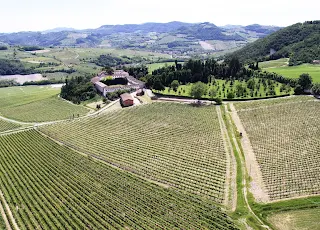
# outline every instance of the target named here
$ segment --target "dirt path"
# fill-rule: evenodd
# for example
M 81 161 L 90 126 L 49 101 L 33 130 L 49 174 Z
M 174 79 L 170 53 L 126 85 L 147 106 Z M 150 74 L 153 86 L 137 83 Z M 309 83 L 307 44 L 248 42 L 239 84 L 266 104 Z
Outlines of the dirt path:
M 231 116 L 239 132 L 242 132 L 242 136 L 241 143 L 244 153 L 245 157 L 245 162 L 248 173 L 248 174 L 252 179 L 251 183 L 250 184 L 250 190 L 254 196 L 257 202 L 261 202 L 265 203 L 270 201 L 266 188 L 264 184 L 261 171 L 254 154 L 253 149 L 248 136 L 243 126 L 234 106 L 231 102 L 230 104 L 231 114 Z
M 239 155 L 240 160 L 241 164 L 241 171 L 243 180 L 242 181 L 243 188 L 242 191 L 245 202 L 247 207 L 249 211 L 256 219 L 261 225 L 263 228 L 270 230 L 270 227 L 264 224 L 264 223 L 254 212 L 251 208 L 247 198 L 248 192 L 247 193 L 246 167 L 245 160 L 242 155 L 241 152 L 241 150 L 236 139 L 235 133 L 233 132 L 232 131 L 231 136 L 232 140 Z M 247 227 L 247 229 L 252 229 L 246 222 L 244 219 L 244 223 Z M 227 119 L 230 126 L 232 126 L 231 120 L 229 119 Z M 229 137 L 230 139 L 230 136 Z
M 33 125 L 36 123 L 28 122 L 22 122 L 15 120 L 11 119 L 1 116 L 0 115 L 0 119 L 13 123 L 14 123 L 22 125 Z
M 16 222 L 10 209 L 8 204 L 7 203 L 3 194 L 1 190 L 0 193 L 0 197 L 5 207 L 4 207 L 6 210 L 9 216 L 9 218 L 11 222 L 13 225 L 13 229 L 18 230 L 19 230 L 19 228 Z M 7 218 L 6 216 L 7 221 L 8 221 L 9 227 L 8 229 L 12 229 Z M 6 227 L 7 225 L 7 224 L 6 222 Z
M 232 147 L 232 145 L 228 136 L 228 132 L 223 120 L 221 112 L 220 106 L 217 106 L 216 108 L 220 125 L 221 130 L 221 134 L 223 138 L 224 146 L 226 151 L 227 161 L 226 183 L 225 194 L 224 205 L 228 207 L 234 212 L 236 210 L 237 202 L 237 193 L 236 178 L 237 166 Z

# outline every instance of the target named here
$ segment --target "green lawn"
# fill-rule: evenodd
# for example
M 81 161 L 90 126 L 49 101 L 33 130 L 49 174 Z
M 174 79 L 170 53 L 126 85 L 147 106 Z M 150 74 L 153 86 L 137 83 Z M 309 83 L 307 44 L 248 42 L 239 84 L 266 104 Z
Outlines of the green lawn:
M 265 68 L 273 68 L 287 66 L 288 64 L 289 58 L 280 58 L 282 59 L 268 61 L 262 62 L 259 63 L 259 67 L 264 69 Z
M 304 64 L 297 66 L 285 66 L 273 68 L 274 67 L 264 68 L 262 69 L 265 70 L 269 72 L 274 72 L 278 74 L 282 75 L 286 77 L 295 78 L 299 78 L 299 76 L 303 73 L 309 73 L 313 80 L 313 82 L 317 82 L 320 83 L 320 65 Z M 261 68 L 261 64 L 262 64 L 261 62 L 260 66 Z
M 227 98 L 227 94 L 231 89 L 235 92 L 235 85 L 236 85 L 241 83 L 237 80 L 235 81 L 234 82 L 233 86 L 230 85 L 230 81 L 226 82 L 226 80 L 214 80 L 216 81 L 215 85 L 211 84 L 212 85 L 208 84 L 208 90 L 207 94 L 202 97 L 205 98 L 210 98 L 208 94 L 210 88 L 214 88 L 217 92 L 217 96 L 223 98 Z M 153 92 L 159 93 L 166 94 L 164 95 L 185 96 L 190 96 L 191 86 L 192 88 L 192 83 L 188 84 L 179 86 L 177 91 L 176 92 L 172 89 L 168 87 L 166 87 L 164 91 L 155 91 Z M 264 88 L 261 83 L 259 91 L 255 90 L 253 95 L 253 97 L 249 91 L 247 97 L 239 97 L 242 98 L 251 98 L 262 97 L 271 96 L 266 94 L 268 90 Z M 283 84 L 279 83 L 275 83 L 276 85 L 275 89 L 276 95 L 280 95 L 287 94 L 288 92 L 282 91 L 284 92 L 280 92 L 280 86 Z M 289 93 L 294 93 L 292 87 L 289 92 Z M 258 84 L 258 79 L 256 79 L 256 84 Z M 246 85 L 246 84 L 247 83 L 243 82 L 241 84 Z M 225 85 L 225 88 L 223 88 L 223 85 Z
M 50 121 L 64 119 L 68 119 L 74 115 L 77 117 L 85 114 L 89 112 L 89 110 L 82 106 L 75 105 L 58 98 L 58 95 L 60 91 L 60 88 L 53 88 L 50 86 L 30 86 L 26 87 L 18 87 L 0 88 L 0 113 L 2 116 L 21 121 L 32 122 L 37 122 Z
M 150 74 L 155 70 L 163 67 L 167 65 L 169 66 L 174 65 L 175 65 L 175 62 L 165 62 L 161 63 L 154 63 L 146 65 L 148 66 L 149 75 Z

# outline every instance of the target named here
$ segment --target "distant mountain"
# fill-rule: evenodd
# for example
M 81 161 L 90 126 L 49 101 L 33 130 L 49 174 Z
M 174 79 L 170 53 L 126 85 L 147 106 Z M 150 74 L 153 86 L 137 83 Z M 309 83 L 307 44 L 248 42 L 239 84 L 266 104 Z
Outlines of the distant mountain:
M 62 27 L 57 27 L 57 28 L 46 30 L 41 32 L 46 33 L 58 32 L 69 31 L 75 31 L 75 30 L 74 28 Z
M 289 64 L 293 65 L 311 62 L 316 59 L 320 59 L 320 21 L 310 21 L 303 23 L 299 23 L 286 27 L 252 43 L 233 53 L 230 55 L 237 55 L 242 61 L 247 62 L 259 60 L 264 61 L 262 60 L 276 59 L 284 57 L 290 58 Z M 248 28 L 263 32 L 263 29 L 256 25 L 252 25 Z
M 281 27 L 273 26 L 265 26 L 257 24 L 254 24 L 246 26 L 243 28 L 246 30 L 255 32 L 261 34 L 265 35 L 266 34 L 270 34 L 279 30 L 280 28 L 281 30 Z
M 230 35 L 224 34 L 225 30 L 222 29 L 211 23 L 206 22 L 206 23 L 195 24 L 181 27 L 177 30 L 177 33 L 184 34 L 188 36 L 186 37 L 193 38 L 194 38 L 202 40 L 223 40 L 221 41 L 228 40 L 243 41 L 246 39 L 245 38 L 238 35 L 239 34 Z
M 269 27 L 257 25 L 245 26 L 231 26 L 219 27 L 209 22 L 199 23 L 187 23 L 174 21 L 166 23 L 152 23 L 116 25 L 104 25 L 96 29 L 76 30 L 72 28 L 57 28 L 40 32 L 23 32 L 7 34 L 0 34 L 0 44 L 9 45 L 41 46 L 44 47 L 50 46 L 103 47 L 128 48 L 166 53 L 178 56 L 189 56 L 195 54 L 205 54 L 222 51 L 239 49 L 246 44 L 266 35 L 278 29 L 278 27 Z
M 180 27 L 185 26 L 189 26 L 193 24 L 189 23 L 186 23 L 174 21 L 173 22 L 163 23 L 153 23 L 135 24 L 115 25 L 104 25 L 96 29 L 90 30 L 89 31 L 96 33 L 104 34 L 123 33 L 137 33 L 135 32 L 147 33 L 151 32 L 164 33 L 172 32 L 178 30 Z

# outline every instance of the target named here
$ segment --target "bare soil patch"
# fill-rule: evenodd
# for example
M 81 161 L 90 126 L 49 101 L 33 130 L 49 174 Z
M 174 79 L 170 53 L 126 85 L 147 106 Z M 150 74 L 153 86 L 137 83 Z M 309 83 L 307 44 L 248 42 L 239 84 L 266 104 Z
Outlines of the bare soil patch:
M 14 80 L 19 83 L 22 84 L 28 81 L 36 81 L 45 80 L 45 78 L 40 74 L 31 74 L 29 75 L 8 75 L 0 76 L 0 79 L 7 79 Z

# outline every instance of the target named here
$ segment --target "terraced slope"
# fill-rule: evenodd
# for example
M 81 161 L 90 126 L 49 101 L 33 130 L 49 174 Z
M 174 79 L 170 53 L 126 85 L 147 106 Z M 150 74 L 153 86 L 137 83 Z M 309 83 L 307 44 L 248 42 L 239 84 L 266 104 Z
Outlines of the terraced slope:
M 166 229 L 232 229 L 236 228 L 229 217 L 210 200 L 204 200 L 177 192 L 171 189 L 166 189 L 122 171 L 98 162 L 74 152 L 67 148 L 56 143 L 40 134 L 34 130 L 12 134 L 0 137 L 0 187 L 17 223 L 21 229 Z
M 316 101 L 310 97 L 297 97 L 290 99 L 279 99 L 265 102 L 242 103 L 235 106 L 239 109 L 238 113 L 248 135 L 262 173 L 263 180 L 267 188 L 269 196 L 271 200 L 277 200 L 295 197 L 320 194 L 320 176 L 319 178 L 320 162 L 320 101 Z
M 80 151 L 94 155 L 112 164 L 142 176 L 168 185 L 172 187 L 209 197 L 220 203 L 223 203 L 226 179 L 227 160 L 216 108 L 212 106 L 195 108 L 189 105 L 170 103 L 153 103 L 148 105 L 125 109 L 115 112 L 104 114 L 100 116 L 73 121 L 64 122 L 53 125 L 40 127 L 41 131 L 54 138 Z
M 59 120 L 63 119 L 67 119 L 74 116 L 80 116 L 85 114 L 90 111 L 84 107 L 75 105 L 67 102 L 57 97 L 59 95 L 60 89 L 49 86 L 29 86 L 25 87 L 20 87 L 0 88 L 0 113 L 2 116 L 16 120 L 28 122 L 39 122 Z

